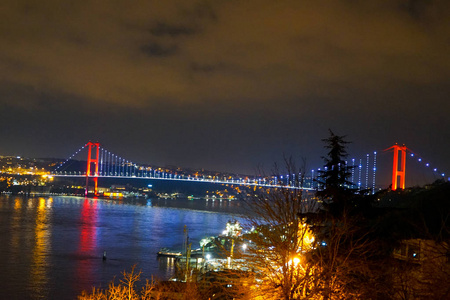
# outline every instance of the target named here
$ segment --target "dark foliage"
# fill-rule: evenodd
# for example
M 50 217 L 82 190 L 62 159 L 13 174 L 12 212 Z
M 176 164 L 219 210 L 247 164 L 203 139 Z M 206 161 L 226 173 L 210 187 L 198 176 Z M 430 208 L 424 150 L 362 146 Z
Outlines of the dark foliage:
M 350 199 L 354 196 L 356 191 L 353 187 L 353 183 L 348 180 L 351 175 L 352 167 L 347 165 L 346 160 L 348 154 L 345 146 L 350 143 L 345 140 L 345 136 L 334 135 L 333 131 L 329 130 L 331 136 L 321 141 L 325 142 L 325 147 L 328 151 L 327 156 L 323 156 L 324 162 L 324 170 L 319 171 L 319 175 L 317 181 L 319 186 L 319 190 L 316 195 L 323 200 L 324 208 L 329 210 L 332 213 L 341 213 L 343 209 L 347 206 Z
M 450 182 L 437 181 L 434 183 L 424 187 L 417 187 L 405 190 L 389 191 L 385 191 L 377 195 L 377 206 L 373 209 L 381 212 L 382 216 L 378 221 L 380 235 L 388 236 L 393 240 L 409 239 L 414 238 L 431 239 L 439 241 L 446 240 L 450 240 Z

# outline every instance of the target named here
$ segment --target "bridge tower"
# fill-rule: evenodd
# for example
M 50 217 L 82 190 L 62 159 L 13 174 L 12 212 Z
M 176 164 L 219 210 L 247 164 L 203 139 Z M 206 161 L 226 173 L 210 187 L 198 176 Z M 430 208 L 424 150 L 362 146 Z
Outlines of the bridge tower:
M 394 153 L 393 159 L 393 163 L 392 184 L 391 188 L 394 192 L 397 188 L 405 189 L 405 177 L 406 157 L 406 153 L 407 149 L 406 145 L 400 146 L 396 144 L 395 145 L 385 150 L 388 150 L 393 149 Z M 399 154 L 400 152 L 401 160 L 401 164 L 399 167 Z
M 94 194 L 97 195 L 98 193 L 98 181 L 99 171 L 98 173 L 99 167 L 99 150 L 100 146 L 99 142 L 93 143 L 89 141 L 86 145 L 88 148 L 87 170 L 86 173 L 86 184 L 85 195 L 87 196 L 88 192 L 89 178 L 91 176 L 91 164 L 93 163 L 95 166 L 95 170 L 93 176 L 94 182 Z M 95 156 L 95 158 L 92 158 L 92 148 L 94 148 Z

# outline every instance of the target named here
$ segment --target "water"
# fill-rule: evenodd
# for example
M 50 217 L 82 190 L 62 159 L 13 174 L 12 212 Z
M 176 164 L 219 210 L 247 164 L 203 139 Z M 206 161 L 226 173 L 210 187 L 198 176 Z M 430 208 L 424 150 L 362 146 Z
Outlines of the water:
M 166 258 L 157 259 L 156 252 L 162 247 L 176 248 L 181 249 L 184 235 L 183 230 L 186 224 L 193 247 L 197 247 L 200 239 L 208 235 L 217 235 L 223 231 L 228 220 L 239 219 L 237 202 L 195 200 L 156 200 L 129 204 L 113 201 L 88 199 L 76 197 L 28 198 L 0 196 L 0 299 L 74 299 L 84 290 L 91 291 L 92 286 L 105 288 L 114 277 L 119 278 L 124 270 L 129 271 L 133 265 L 143 272 L 143 278 L 149 278 L 153 275 L 162 279 L 168 279 L 174 272 L 174 261 Z M 105 250 L 107 259 L 101 259 Z

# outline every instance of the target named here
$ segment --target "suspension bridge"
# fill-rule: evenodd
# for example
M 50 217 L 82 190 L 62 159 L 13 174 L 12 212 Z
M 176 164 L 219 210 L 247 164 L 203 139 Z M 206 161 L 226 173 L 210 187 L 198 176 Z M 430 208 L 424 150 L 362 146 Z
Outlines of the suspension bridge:
M 316 180 L 320 173 L 327 170 L 319 168 L 310 170 L 310 174 L 294 173 L 283 175 L 259 176 L 246 176 L 238 177 L 228 176 L 200 174 L 196 172 L 191 174 L 181 170 L 171 170 L 167 168 L 158 168 L 147 165 L 137 164 L 102 147 L 99 143 L 88 142 L 65 160 L 58 164 L 50 174 L 55 177 L 78 177 L 86 179 L 86 196 L 89 191 L 89 183 L 93 181 L 93 194 L 98 195 L 98 178 L 117 178 L 140 179 L 163 180 L 197 182 L 249 186 L 268 188 L 284 188 L 308 190 L 315 190 L 319 188 Z M 377 152 L 373 151 L 363 158 L 347 160 L 346 165 L 351 167 L 350 180 L 353 184 L 353 188 L 360 190 L 367 190 L 373 193 L 377 190 Z M 391 190 L 405 189 L 406 167 L 407 156 L 414 159 L 425 167 L 430 169 L 439 177 L 445 179 L 445 173 L 440 173 L 437 168 L 434 168 L 427 162 L 405 146 L 401 146 L 397 144 L 383 151 L 393 150 L 392 179 Z M 69 168 L 75 157 L 80 155 L 86 149 L 87 158 L 83 168 Z

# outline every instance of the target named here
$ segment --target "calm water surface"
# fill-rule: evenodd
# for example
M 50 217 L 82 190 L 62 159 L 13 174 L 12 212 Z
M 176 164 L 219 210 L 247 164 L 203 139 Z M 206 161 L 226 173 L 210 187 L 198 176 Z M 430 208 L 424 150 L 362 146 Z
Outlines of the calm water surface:
M 240 211 L 237 202 L 215 202 L 203 200 L 151 200 L 133 204 L 125 204 L 120 202 L 70 197 L 23 198 L 12 196 L 0 196 L 0 299 L 74 299 L 84 290 L 90 291 L 93 286 L 105 288 L 114 277 L 120 278 L 122 272 L 136 264 L 138 270 L 142 270 L 144 278 L 149 278 L 153 275 L 163 279 L 169 278 L 174 270 L 173 259 L 157 259 L 156 252 L 162 247 L 181 249 L 183 241 L 183 229 L 186 224 L 193 247 L 197 247 L 200 239 L 208 235 L 216 235 L 223 231 L 228 220 L 240 218 L 235 212 Z M 108 258 L 103 262 L 102 257 L 105 250 Z

